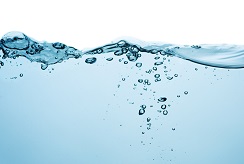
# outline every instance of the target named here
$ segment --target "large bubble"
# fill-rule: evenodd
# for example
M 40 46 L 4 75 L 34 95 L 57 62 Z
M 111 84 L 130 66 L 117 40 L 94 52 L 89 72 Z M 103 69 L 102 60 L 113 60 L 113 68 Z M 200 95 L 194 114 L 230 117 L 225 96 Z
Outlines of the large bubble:
M 10 32 L 6 34 L 2 37 L 1 42 L 6 48 L 13 49 L 21 50 L 26 49 L 29 47 L 29 40 L 27 36 L 20 32 Z

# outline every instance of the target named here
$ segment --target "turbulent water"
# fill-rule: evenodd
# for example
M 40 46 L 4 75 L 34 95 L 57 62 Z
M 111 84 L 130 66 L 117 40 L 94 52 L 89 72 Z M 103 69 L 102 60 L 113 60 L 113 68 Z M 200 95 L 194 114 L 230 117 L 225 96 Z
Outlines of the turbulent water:
M 134 62 L 142 55 L 139 53 L 145 52 L 151 54 L 170 55 L 201 64 L 209 66 L 225 68 L 244 68 L 244 46 L 232 45 L 206 45 L 208 44 L 200 45 L 181 45 L 165 44 L 135 43 L 125 40 L 121 40 L 115 43 L 108 44 L 106 45 L 89 50 L 83 51 L 67 45 L 58 42 L 54 43 L 43 42 L 43 43 L 36 41 L 32 39 L 26 35 L 20 32 L 9 32 L 2 37 L 0 47 L 3 54 L 2 59 L 10 58 L 14 59 L 21 56 L 26 58 L 33 62 L 37 62 L 42 63 L 41 68 L 44 70 L 50 65 L 63 62 L 65 60 L 72 58 L 78 59 L 85 55 L 93 55 L 94 57 L 87 58 L 85 62 L 89 64 L 92 64 L 96 62 L 96 56 L 99 54 L 112 52 L 116 56 L 126 55 L 129 61 Z M 155 62 L 155 65 L 163 64 L 164 60 Z M 1 61 L 1 65 L 3 66 L 5 62 Z M 112 58 L 111 58 L 106 59 L 111 62 Z

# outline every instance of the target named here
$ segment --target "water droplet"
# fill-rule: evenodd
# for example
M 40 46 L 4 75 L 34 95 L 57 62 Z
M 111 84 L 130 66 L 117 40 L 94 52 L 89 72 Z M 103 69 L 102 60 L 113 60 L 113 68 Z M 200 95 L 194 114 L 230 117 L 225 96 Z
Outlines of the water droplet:
M 161 97 L 157 100 L 160 102 L 164 102 L 168 99 L 165 97 Z
M 94 57 L 90 57 L 92 58 L 88 58 L 84 61 L 88 64 L 94 64 L 95 63 L 97 59 Z
M 116 44 L 120 47 L 124 46 L 124 45 L 127 43 L 123 40 L 120 41 Z
M 161 109 L 166 109 L 166 105 L 164 103 L 162 106 L 161 104 Z
M 167 109 L 166 111 L 165 109 L 163 112 L 164 115 L 167 115 L 168 113 Z
M 160 74 L 155 74 L 154 76 L 155 78 L 159 78 L 160 76 Z
M 142 66 L 142 63 L 136 63 L 136 65 L 138 68 Z

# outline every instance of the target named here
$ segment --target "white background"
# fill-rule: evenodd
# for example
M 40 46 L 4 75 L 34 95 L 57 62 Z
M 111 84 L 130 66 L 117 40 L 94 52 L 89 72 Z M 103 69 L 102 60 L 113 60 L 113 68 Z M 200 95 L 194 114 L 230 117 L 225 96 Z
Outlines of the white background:
M 1 19 L 0 36 L 10 31 L 20 31 L 25 33 L 29 36 L 39 40 L 43 40 L 51 42 L 56 41 L 65 42 L 66 44 L 74 46 L 81 49 L 93 47 L 105 44 L 119 37 L 128 36 L 147 41 L 158 41 L 181 44 L 227 43 L 240 44 L 244 44 L 243 3 L 241 0 L 183 0 L 152 0 L 148 1 L 126 0 L 121 1 L 105 0 L 89 0 L 85 1 L 71 0 L 64 1 L 58 0 L 43 0 L 39 1 L 23 0 L 10 0 L 1 2 Z

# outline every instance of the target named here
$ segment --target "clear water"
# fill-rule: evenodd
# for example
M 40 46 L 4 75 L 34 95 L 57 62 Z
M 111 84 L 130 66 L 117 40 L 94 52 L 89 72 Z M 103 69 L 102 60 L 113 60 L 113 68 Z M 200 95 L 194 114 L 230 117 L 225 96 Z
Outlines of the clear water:
M 136 40 L 126 39 L 89 50 L 80 50 L 62 43 L 39 42 L 20 32 L 10 32 L 3 36 L 0 45 L 1 50 L 0 75 L 1 88 L 0 93 L 0 127 L 1 131 L 0 142 L 0 163 L 141 163 L 243 163 L 244 159 L 241 153 L 244 147 L 243 118 L 243 88 L 244 74 L 243 70 L 244 62 L 244 46 L 236 45 L 179 45 L 156 43 L 147 43 Z

